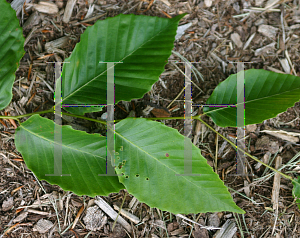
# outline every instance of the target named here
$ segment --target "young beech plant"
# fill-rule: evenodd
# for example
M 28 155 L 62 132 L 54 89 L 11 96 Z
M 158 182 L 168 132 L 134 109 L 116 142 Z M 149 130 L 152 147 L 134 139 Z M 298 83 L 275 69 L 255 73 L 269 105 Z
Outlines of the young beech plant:
M 38 114 L 53 113 L 53 108 L 46 111 L 12 117 L 2 116 L 0 118 L 16 119 L 20 124 L 15 133 L 15 146 L 22 155 L 27 166 L 40 180 L 59 185 L 62 189 L 71 191 L 78 195 L 94 196 L 99 195 L 106 196 L 125 188 L 139 200 L 151 206 L 174 213 L 196 213 L 225 211 L 244 213 L 234 202 L 224 183 L 208 164 L 198 148 L 189 141 L 192 151 L 192 173 L 199 176 L 184 175 L 184 137 L 178 131 L 158 122 L 143 118 L 127 118 L 115 124 L 115 172 L 122 176 L 106 176 L 106 137 L 75 130 L 69 126 L 59 126 L 62 132 L 61 153 L 61 165 L 62 173 L 71 176 L 46 176 L 53 174 L 57 165 L 54 160 L 57 143 L 54 139 L 56 123 Z M 138 15 L 122 15 L 97 21 L 94 25 L 86 29 L 71 55 L 63 65 L 61 95 L 63 104 L 107 104 L 107 66 L 98 62 L 117 62 L 114 67 L 115 103 L 123 100 L 128 101 L 142 97 L 158 79 L 171 53 L 179 21 L 184 15 L 180 15 L 171 19 Z M 282 112 L 300 99 L 300 77 L 252 69 L 245 71 L 245 125 L 259 123 Z M 2 11 L 0 18 L 0 110 L 7 107 L 12 97 L 12 88 L 18 63 L 24 54 L 24 38 L 14 11 L 5 0 L 0 0 L 0 7 Z M 206 104 L 237 104 L 237 75 L 234 74 L 218 85 Z M 236 107 L 216 108 L 204 107 L 204 114 L 210 116 L 217 125 L 225 127 L 236 127 Z M 62 114 L 83 118 L 101 123 L 105 122 L 84 117 L 84 113 L 100 111 L 100 107 L 66 107 Z M 295 184 L 294 195 L 299 198 L 300 191 L 297 180 L 293 180 L 290 176 L 280 173 Z M 19 118 L 31 116 L 21 124 Z M 192 119 L 201 120 L 199 115 Z M 253 159 L 258 160 L 247 153 Z

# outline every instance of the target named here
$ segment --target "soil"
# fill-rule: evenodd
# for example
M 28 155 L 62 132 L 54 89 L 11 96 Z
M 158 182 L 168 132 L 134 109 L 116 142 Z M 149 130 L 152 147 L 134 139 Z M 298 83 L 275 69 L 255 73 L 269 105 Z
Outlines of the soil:
M 68 24 L 62 21 L 67 9 L 65 1 L 57 0 L 50 2 L 58 7 L 58 14 L 43 13 L 34 9 L 30 4 L 39 2 L 26 2 L 18 15 L 26 39 L 25 54 L 20 63 L 14 86 L 12 103 L 0 113 L 23 114 L 46 110 L 53 106 L 53 94 L 47 85 L 54 88 L 54 67 L 46 61 L 63 60 L 69 56 L 86 28 L 97 21 L 120 14 L 139 14 L 162 17 L 173 17 L 184 12 L 189 13 L 181 20 L 180 25 L 192 23 L 181 38 L 174 42 L 174 50 L 191 62 L 198 62 L 193 65 L 203 76 L 203 80 L 192 74 L 193 104 L 204 104 L 216 86 L 231 74 L 236 72 L 236 62 L 245 62 L 245 69 L 263 69 L 300 76 L 300 56 L 299 52 L 300 32 L 300 14 L 298 1 L 275 1 L 254 0 L 229 1 L 209 0 L 201 1 L 195 0 L 183 1 L 175 0 L 145 1 L 135 0 L 118 1 L 114 0 L 76 1 Z M 44 181 L 39 181 L 26 166 L 14 143 L 15 127 L 7 120 L 1 120 L 0 133 L 0 237 L 154 237 L 216 237 L 216 230 L 208 230 L 178 217 L 173 214 L 149 207 L 145 204 L 137 202 L 135 208 L 132 204 L 135 198 L 124 190 L 103 198 L 111 206 L 116 205 L 120 207 L 124 198 L 123 209 L 131 208 L 131 212 L 142 220 L 138 225 L 126 218 L 133 230 L 129 235 L 119 223 L 112 231 L 113 220 L 108 217 L 100 230 L 87 229 L 84 219 L 87 213 L 87 208 L 95 205 L 95 198 L 74 195 Z M 201 124 L 194 122 L 192 142 L 201 149 L 202 154 L 228 187 L 237 205 L 247 213 L 243 215 L 226 212 L 184 215 L 189 219 L 206 226 L 222 227 L 227 220 L 234 223 L 236 230 L 230 237 L 300 237 L 299 224 L 299 210 L 292 195 L 292 183 L 281 176 L 277 185 L 270 170 L 247 157 L 247 176 L 236 176 L 236 151 L 221 138 Z M 274 167 L 276 162 L 282 160 L 280 167 L 286 165 L 300 150 L 300 144 L 278 138 L 261 131 L 271 129 L 300 133 L 299 117 L 300 105 L 298 101 L 293 107 L 273 118 L 257 124 L 255 128 L 246 128 L 246 144 L 247 152 Z M 160 79 L 144 97 L 127 103 L 119 102 L 115 112 L 115 119 L 127 118 L 130 111 L 134 111 L 136 117 L 144 116 L 143 112 L 147 105 L 155 105 L 157 111 L 168 113 L 173 117 L 184 116 L 184 93 L 180 94 L 184 86 L 184 77 L 177 67 L 184 72 L 184 65 L 168 62 Z M 236 128 L 221 128 L 215 125 L 209 117 L 203 115 L 202 119 L 220 133 L 228 138 L 236 135 Z M 105 130 L 94 123 L 87 124 L 84 120 L 76 119 L 76 124 L 89 133 L 100 133 L 105 135 Z M 52 52 L 46 48 L 46 44 L 65 35 L 69 35 L 69 41 Z M 174 128 L 183 134 L 184 120 L 162 120 L 165 124 Z M 298 175 L 299 168 L 296 162 L 294 167 L 287 166 L 281 171 L 294 177 Z M 85 17 L 91 4 L 95 4 L 94 9 L 88 19 L 95 17 L 94 20 L 85 21 Z M 34 78 L 36 82 L 32 86 L 26 105 L 20 102 L 26 96 Z M 101 112 L 85 114 L 93 118 L 101 117 L 106 110 Z M 194 115 L 202 113 L 202 107 L 193 106 Z M 274 188 L 279 185 L 279 195 L 274 198 Z M 176 54 L 172 54 L 169 60 L 180 60 Z M 213 165 L 217 148 L 217 168 Z M 57 203 L 52 204 L 50 197 L 55 198 Z M 289 64 L 283 65 L 280 60 L 286 60 Z M 155 117 L 152 113 L 145 117 Z M 263 30 L 262 25 L 266 26 L 268 30 Z M 42 115 L 52 119 L 51 115 Z

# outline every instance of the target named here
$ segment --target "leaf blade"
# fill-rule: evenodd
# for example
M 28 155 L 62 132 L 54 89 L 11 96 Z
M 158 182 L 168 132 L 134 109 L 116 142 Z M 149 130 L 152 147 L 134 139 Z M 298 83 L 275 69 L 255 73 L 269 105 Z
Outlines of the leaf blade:
M 300 177 L 295 178 L 292 182 L 293 186 L 293 188 L 292 193 L 294 198 L 296 198 L 296 203 L 299 209 L 300 209 Z
M 22 29 L 16 16 L 16 12 L 11 8 L 10 4 L 5 1 L 0 1 L 0 7 L 2 11 L 0 18 L 0 35 L 1 33 L 0 42 L 0 110 L 4 109 L 10 102 L 12 98 L 12 88 L 15 77 L 15 73 L 18 67 L 20 60 L 25 53 L 23 48 L 25 40 L 22 33 Z
M 41 180 L 45 180 L 52 184 L 58 185 L 65 190 L 69 190 L 79 195 L 88 195 L 93 197 L 97 195 L 102 195 L 106 196 L 113 192 L 117 192 L 124 187 L 119 182 L 117 176 L 98 176 L 98 174 L 106 174 L 106 138 L 95 134 L 88 134 L 82 131 L 77 131 L 68 126 L 62 126 L 62 174 L 71 174 L 71 176 L 46 176 L 46 174 L 53 174 L 55 165 L 54 158 L 54 122 L 38 115 L 34 115 L 16 129 L 15 142 L 17 150 L 21 153 L 28 168 L 33 171 L 36 176 Z
M 236 206 L 232 199 L 230 194 L 218 176 L 207 163 L 205 158 L 201 154 L 199 149 L 192 145 L 193 151 L 193 173 L 202 174 L 199 176 L 175 176 L 184 173 L 184 137 L 176 130 L 163 125 L 160 123 L 140 118 L 128 118 L 116 124 L 116 150 L 119 154 L 116 159 L 117 173 L 124 175 L 118 178 L 124 185 L 129 193 L 133 194 L 139 201 L 147 203 L 150 207 L 157 207 L 162 210 L 166 210 L 173 213 L 190 213 L 207 212 L 224 211 L 224 210 L 243 213 L 243 210 Z
M 71 63 L 63 65 L 62 80 L 62 90 L 63 104 L 106 104 L 107 76 L 106 64 L 99 64 L 99 61 L 106 62 L 124 62 L 122 63 L 116 63 L 114 67 L 115 87 L 115 102 L 122 100 L 129 101 L 135 98 L 141 98 L 144 94 L 150 90 L 152 85 L 157 81 L 159 76 L 163 71 L 172 50 L 178 23 L 184 15 L 180 15 L 171 19 L 129 14 L 125 16 L 121 14 L 113 18 L 108 18 L 102 21 L 98 21 L 94 26 L 87 28 L 85 32 L 81 35 L 81 41 L 76 46 L 71 56 L 64 61 Z M 70 107 L 65 110 L 77 114 L 84 114 L 89 109 L 83 108 L 72 108 Z M 93 111 L 98 111 L 102 109 L 94 108 Z M 92 38 L 97 40 L 91 41 Z
M 300 77 L 286 74 L 281 74 L 261 69 L 251 69 L 245 71 L 245 125 L 260 123 L 265 120 L 271 118 L 293 106 L 295 102 L 299 101 L 300 85 Z M 207 100 L 207 104 L 215 104 L 219 105 L 223 104 L 237 104 L 237 74 L 235 74 L 230 76 L 216 87 L 210 98 Z M 236 127 L 237 116 L 236 113 L 236 108 L 232 107 L 217 108 L 209 107 L 204 107 L 203 112 L 211 117 L 218 126 L 227 127 Z M 230 89 L 229 93 L 226 94 L 226 89 Z M 226 96 L 221 96 L 225 94 Z

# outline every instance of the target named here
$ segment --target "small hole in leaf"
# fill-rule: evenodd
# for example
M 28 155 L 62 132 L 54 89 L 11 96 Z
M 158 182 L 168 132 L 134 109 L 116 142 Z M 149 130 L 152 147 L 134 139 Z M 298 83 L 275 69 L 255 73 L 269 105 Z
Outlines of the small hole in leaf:
M 149 179 L 150 178 L 146 178 L 147 182 Z
M 169 154 L 167 153 L 164 155 L 167 157 L 169 157 Z
M 137 177 L 139 177 L 139 174 L 134 175 Z
M 122 163 L 124 166 L 126 162 L 126 160 L 123 160 Z
M 130 177 L 127 175 L 124 177 L 127 179 Z

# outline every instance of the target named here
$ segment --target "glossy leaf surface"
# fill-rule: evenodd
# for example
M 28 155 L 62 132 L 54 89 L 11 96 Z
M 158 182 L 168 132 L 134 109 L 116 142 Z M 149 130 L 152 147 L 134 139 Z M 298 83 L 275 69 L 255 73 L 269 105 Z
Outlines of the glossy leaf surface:
M 295 199 L 296 197 L 296 203 L 299 209 L 300 209 L 300 177 L 297 178 L 292 181 L 293 187 L 292 193 L 294 197 Z
M 86 195 L 90 196 L 103 195 L 108 195 L 113 192 L 117 192 L 124 187 L 118 180 L 117 176 L 98 176 L 98 174 L 106 174 L 106 138 L 98 134 L 87 134 L 86 132 L 74 130 L 69 126 L 62 126 L 62 161 L 61 166 L 62 170 L 62 174 L 69 174 L 72 176 L 45 176 L 45 174 L 54 174 L 54 142 L 54 122 L 38 115 L 34 115 L 16 129 L 15 142 L 17 150 L 21 153 L 28 168 L 33 171 L 36 176 L 41 180 L 45 180 L 52 184 L 56 184 L 65 190 L 69 190 L 79 195 Z
M 245 80 L 245 125 L 261 123 L 263 121 L 274 117 L 278 114 L 287 110 L 287 108 L 292 107 L 300 98 L 300 77 L 287 74 L 281 74 L 261 69 L 251 69 L 244 71 Z M 205 104 L 218 105 L 237 104 L 237 74 L 233 74 L 217 86 L 210 97 Z M 203 112 L 211 117 L 218 126 L 227 127 L 236 127 L 237 123 L 237 116 L 243 119 L 244 118 L 244 114 L 238 115 L 236 107 L 204 107 Z
M 18 67 L 20 60 L 24 54 L 24 48 L 23 50 L 24 43 L 24 39 L 22 29 L 16 16 L 16 12 L 12 9 L 9 3 L 4 0 L 0 0 L 0 7 L 1 11 L 0 18 L 0 110 L 5 109 L 10 102 L 12 98 L 12 88 L 15 78 L 15 73 Z
M 217 175 L 207 163 L 206 159 L 201 155 L 200 150 L 189 141 L 192 146 L 193 155 L 192 160 L 192 171 L 194 175 L 198 174 L 199 176 L 184 175 L 184 136 L 174 129 L 166 126 L 161 123 L 140 118 L 127 118 L 116 125 L 116 169 L 119 174 L 124 174 L 119 179 L 125 186 L 128 192 L 134 195 L 140 202 L 144 202 L 150 206 L 169 211 L 173 213 L 196 213 L 203 212 L 228 211 L 243 213 L 243 210 L 236 205 L 227 189 Z
M 107 104 L 107 64 L 98 62 L 116 62 L 114 68 L 115 96 L 115 102 L 122 100 L 129 101 L 132 99 L 141 98 L 146 92 L 150 91 L 152 85 L 158 80 L 159 76 L 163 71 L 174 45 L 173 45 L 179 20 L 184 16 L 184 14 L 177 16 L 172 19 L 130 14 L 125 16 L 121 14 L 115 17 L 96 22 L 93 26 L 87 28 L 81 36 L 80 43 L 77 44 L 71 56 L 64 61 L 71 63 L 65 63 L 63 67 L 62 78 L 62 92 L 63 104 Z M 102 108 L 72 107 L 65 107 L 66 110 L 75 114 L 82 114 L 93 111 L 100 111 Z

